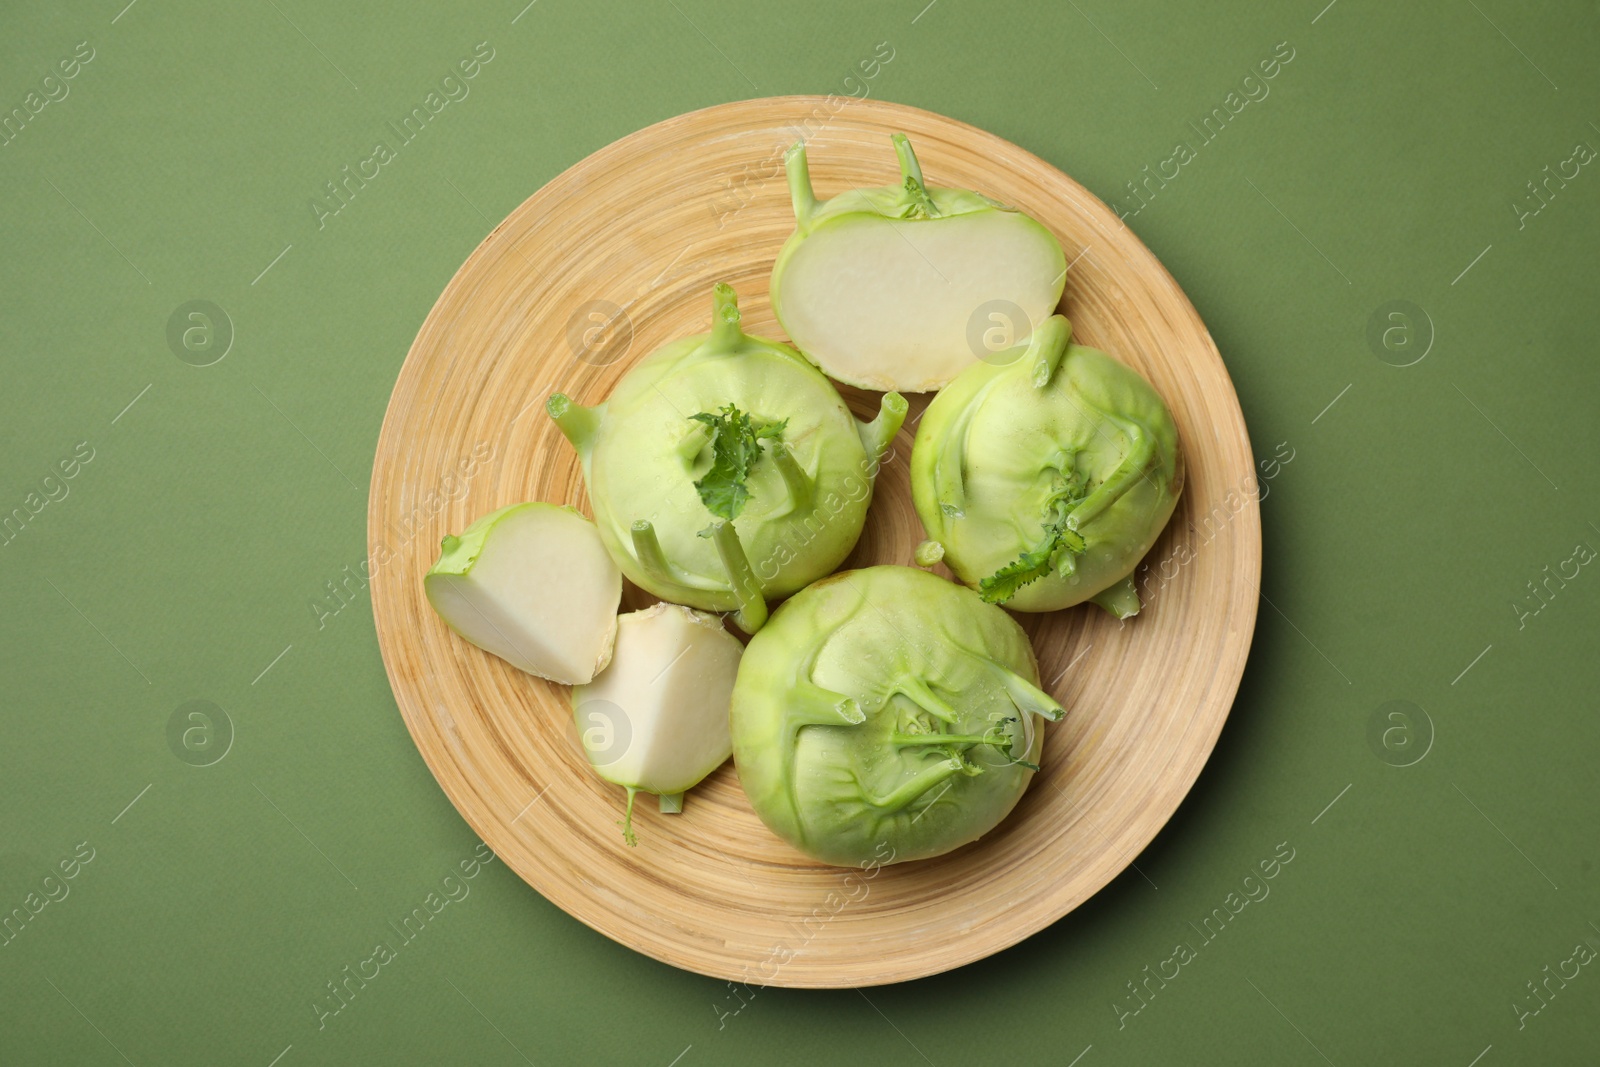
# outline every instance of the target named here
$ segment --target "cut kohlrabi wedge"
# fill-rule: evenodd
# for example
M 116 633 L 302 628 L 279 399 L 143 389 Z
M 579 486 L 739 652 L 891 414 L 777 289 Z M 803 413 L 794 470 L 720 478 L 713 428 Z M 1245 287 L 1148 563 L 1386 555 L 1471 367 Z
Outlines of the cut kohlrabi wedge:
M 445 536 L 440 557 L 424 578 L 425 591 L 432 606 L 451 629 L 475 645 L 532 674 L 567 685 L 589 682 L 610 660 L 617 627 L 616 613 L 621 591 L 621 574 L 606 550 L 594 525 L 572 508 L 535 502 L 509 506 L 481 517 L 458 536 Z
M 724 629 L 720 617 L 673 604 L 659 603 L 649 608 L 620 616 L 612 664 L 590 684 L 574 687 L 571 698 L 580 740 L 596 774 L 627 789 L 627 812 L 621 824 L 627 844 L 635 844 L 631 821 L 635 797 L 640 791 L 659 795 L 661 812 L 681 812 L 682 796 L 731 756 L 729 713 L 731 695 L 743 649 L 739 641 Z
M 969 190 L 927 186 L 905 135 L 893 135 L 903 177 L 900 186 L 848 191 L 822 203 L 813 194 L 803 141 L 792 148 L 785 161 L 798 226 L 777 258 L 770 285 L 773 309 L 796 346 L 831 378 L 870 389 L 919 392 L 939 389 L 975 360 L 1018 344 L 1055 309 L 1063 291 L 1067 266 L 1061 244 L 1049 230 L 1028 216 Z

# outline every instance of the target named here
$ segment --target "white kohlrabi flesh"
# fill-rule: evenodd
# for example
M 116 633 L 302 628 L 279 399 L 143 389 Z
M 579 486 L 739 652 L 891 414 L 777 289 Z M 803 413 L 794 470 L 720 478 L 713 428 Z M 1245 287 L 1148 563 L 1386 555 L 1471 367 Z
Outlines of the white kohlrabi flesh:
M 939 389 L 977 359 L 1021 341 L 1055 309 L 1064 288 L 1067 263 L 1059 240 L 1036 220 L 972 191 L 926 186 L 908 141 L 898 133 L 893 137 L 903 173 L 900 186 L 848 191 L 822 203 L 813 194 L 803 142 L 791 149 L 786 161 L 797 226 L 778 257 L 771 281 L 772 304 L 795 346 L 832 378 L 866 388 L 919 392 Z
M 509 506 L 481 517 L 459 535 L 445 536 L 440 557 L 424 578 L 425 591 L 432 606 L 450 628 L 470 642 L 525 671 L 570 686 L 588 682 L 610 661 L 617 624 L 616 612 L 621 592 L 621 574 L 605 548 L 594 525 L 571 508 L 536 502 Z
M 634 798 L 639 791 L 659 795 L 663 812 L 681 811 L 682 796 L 732 755 L 728 711 L 743 647 L 723 626 L 720 617 L 661 602 L 649 608 L 620 616 L 612 662 L 592 683 L 575 687 L 571 698 L 580 740 L 596 774 L 627 789 L 627 810 L 622 824 L 627 844 L 635 844 L 631 823 Z

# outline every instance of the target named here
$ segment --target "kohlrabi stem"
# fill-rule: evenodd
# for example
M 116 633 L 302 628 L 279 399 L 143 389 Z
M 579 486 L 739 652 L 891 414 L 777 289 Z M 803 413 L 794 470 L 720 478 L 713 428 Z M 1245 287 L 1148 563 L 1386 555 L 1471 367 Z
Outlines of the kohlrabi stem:
M 660 794 L 658 798 L 659 804 L 659 811 L 664 814 L 677 814 L 683 811 L 684 793 L 675 794 Z
M 851 697 L 819 686 L 809 681 L 796 681 L 786 693 L 784 716 L 786 743 L 790 742 L 802 726 L 815 725 L 848 726 L 859 725 L 865 721 L 865 714 L 858 701 Z
M 947 745 L 987 745 L 996 748 L 1011 764 L 1023 766 L 1035 771 L 1040 769 L 1038 765 L 1013 755 L 1011 751 L 1015 743 L 1014 738 L 1004 736 L 944 734 L 907 734 L 895 733 L 890 735 L 890 744 L 898 748 Z
M 720 520 L 711 524 L 711 536 L 727 573 L 731 590 L 741 606 L 735 616 L 735 622 L 745 633 L 754 634 L 765 624 L 768 614 L 766 604 L 755 575 L 732 522 Z
M 870 422 L 858 424 L 859 435 L 870 462 L 875 469 L 887 452 L 893 439 L 902 426 L 908 409 L 907 400 L 897 392 L 891 391 L 883 394 L 878 415 Z
M 902 133 L 896 132 L 890 136 L 900 163 L 902 180 L 906 182 L 913 182 L 920 188 L 923 184 L 923 175 L 918 161 L 907 137 Z
M 948 724 L 957 721 L 959 714 L 951 705 L 934 694 L 925 681 L 918 677 L 908 675 L 897 680 L 893 689 L 933 717 Z
M 1064 717 L 1065 711 L 1057 701 L 1018 673 L 994 661 L 984 659 L 1019 712 L 1038 714 L 1051 721 L 1058 721 Z
M 1094 596 L 1091 600 L 1120 620 L 1129 618 L 1138 614 L 1141 608 L 1141 602 L 1132 576 L 1130 575 Z
M 631 528 L 634 552 L 642 567 L 653 578 L 666 584 L 674 581 L 672 570 L 665 557 L 657 536 L 650 521 L 641 519 L 634 522 Z
M 781 441 L 772 441 L 766 449 L 766 453 L 772 460 L 783 478 L 793 511 L 798 512 L 804 511 L 810 507 L 814 493 L 814 484 L 811 478 L 800 465 L 789 446 Z
M 988 735 L 930 733 L 926 734 L 911 734 L 893 733 L 890 738 L 890 743 L 898 747 L 921 746 L 929 746 L 947 744 L 984 744 L 1005 747 L 1009 747 L 1012 743 L 1011 739 L 1002 737 L 992 737 Z
M 1064 316 L 1052 315 L 1034 331 L 1025 358 L 1031 366 L 1031 382 L 1037 390 L 1047 386 L 1058 368 L 1067 349 L 1071 334 L 1071 325 Z
M 786 768 L 794 767 L 798 737 L 803 729 L 809 726 L 857 726 L 865 722 L 865 713 L 856 699 L 822 687 L 808 680 L 810 667 L 793 679 L 785 695 L 780 734 L 778 738 L 779 765 Z M 799 804 L 794 778 L 790 776 L 786 779 L 784 791 L 792 810 L 798 814 Z
M 637 787 L 625 787 L 627 791 L 627 801 L 624 819 L 617 823 L 622 829 L 625 843 L 630 847 L 636 847 L 637 841 L 631 826 L 631 820 L 636 796 L 638 791 Z
M 880 796 L 874 796 L 863 787 L 864 798 L 875 807 L 893 811 L 899 811 L 948 778 L 963 771 L 967 765 L 962 759 L 950 758 L 927 767 L 888 793 Z
M 710 441 L 712 436 L 710 428 L 703 423 L 695 421 L 676 445 L 676 453 L 685 464 L 692 467 L 699 455 Z
M 965 513 L 965 462 L 964 451 L 969 429 L 979 405 L 967 404 L 962 410 L 946 433 L 941 447 L 935 452 L 934 479 L 935 494 L 941 513 L 947 517 L 959 517 Z
M 940 213 L 927 191 L 920 166 L 908 139 L 904 134 L 897 132 L 891 136 L 900 164 L 904 200 L 926 217 L 937 217 Z
M 587 455 L 603 415 L 604 405 L 588 407 L 578 404 L 564 394 L 556 393 L 549 398 L 546 405 L 547 413 L 556 423 L 563 434 L 582 455 Z
M 1067 528 L 1076 532 L 1116 501 L 1143 477 L 1154 456 L 1154 442 L 1141 424 L 1103 412 L 1098 413 L 1122 431 L 1129 439 L 1129 449 L 1113 474 L 1076 506 L 1067 516 Z
M 811 182 L 804 141 L 798 141 L 785 153 L 785 168 L 794 212 L 800 228 L 805 227 L 816 208 L 817 202 Z
M 725 283 L 717 283 L 714 289 L 714 301 L 713 326 L 711 332 L 711 343 L 719 348 L 726 350 L 736 346 L 744 336 L 740 326 L 741 316 L 738 306 L 737 297 L 732 287 Z

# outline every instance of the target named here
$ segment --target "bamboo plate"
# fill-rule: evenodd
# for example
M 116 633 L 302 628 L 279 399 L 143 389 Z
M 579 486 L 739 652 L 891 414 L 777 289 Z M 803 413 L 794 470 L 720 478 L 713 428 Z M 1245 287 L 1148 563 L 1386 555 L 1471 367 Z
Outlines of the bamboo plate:
M 1201 320 L 1167 271 L 1106 206 L 1057 169 L 1002 139 L 951 119 L 898 104 L 791 96 L 726 104 L 661 122 L 594 153 L 532 195 L 489 235 L 452 279 L 422 326 L 398 377 L 377 447 L 368 515 L 376 630 L 397 703 L 419 750 L 456 808 L 506 863 L 543 895 L 602 934 L 661 961 L 707 975 L 769 985 L 845 988 L 901 981 L 944 971 L 1009 947 L 1072 910 L 1126 867 L 1176 810 L 1212 749 L 1241 677 L 1256 614 L 1261 545 L 1251 450 L 1232 383 Z M 689 795 L 683 815 L 636 814 L 637 849 L 624 847 L 617 826 L 624 796 L 590 772 L 576 738 L 566 689 L 528 676 L 452 635 L 426 604 L 421 581 L 443 536 L 491 509 L 532 498 L 589 507 L 576 456 L 541 409 L 551 391 L 598 403 L 631 365 L 667 340 L 709 329 L 711 285 L 722 279 L 736 286 L 749 332 L 782 338 L 768 301 L 769 270 L 794 223 L 780 161 L 784 147 L 806 135 L 818 196 L 899 180 L 889 133 L 910 135 L 930 183 L 974 188 L 1027 212 L 1057 233 L 1072 264 L 1062 305 L 1078 341 L 1106 349 L 1142 371 L 1170 404 L 1188 455 L 1188 486 L 1140 581 L 1149 606 L 1127 625 L 1090 606 L 1020 618 L 1034 639 L 1044 684 L 1070 711 L 1048 730 L 1042 770 L 1008 820 L 983 840 L 939 859 L 861 872 L 817 865 L 781 842 L 754 816 L 729 762 Z M 922 532 L 911 505 L 906 465 L 921 396 L 883 469 L 864 536 L 846 566 L 909 562 Z M 877 395 L 841 389 L 857 415 L 871 416 Z M 625 611 L 652 599 L 629 587 Z

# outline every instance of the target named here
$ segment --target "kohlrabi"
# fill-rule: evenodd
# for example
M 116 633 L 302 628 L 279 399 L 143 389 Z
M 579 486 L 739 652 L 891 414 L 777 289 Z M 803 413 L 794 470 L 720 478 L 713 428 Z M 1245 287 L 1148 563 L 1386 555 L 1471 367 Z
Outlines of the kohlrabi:
M 730 757 L 729 702 L 743 647 L 723 626 L 720 618 L 674 604 L 658 603 L 647 609 L 619 616 L 612 664 L 591 683 L 573 688 L 571 696 L 579 737 L 595 773 L 627 790 L 626 815 L 621 823 L 626 843 L 635 844 L 631 821 L 637 792 L 658 794 L 661 812 L 681 812 L 684 794 Z
M 584 408 L 560 393 L 549 398 L 548 411 L 580 454 L 599 531 L 608 551 L 631 581 L 666 600 L 714 611 L 737 610 L 736 622 L 749 633 L 766 620 L 766 599 L 786 596 L 835 569 L 859 538 L 881 456 L 903 421 L 907 403 L 896 393 L 885 394 L 876 420 L 858 424 L 829 381 L 789 346 L 744 334 L 733 289 L 716 286 L 712 332 L 671 342 L 630 370 L 603 405 Z
M 914 504 L 929 537 L 944 546 L 943 560 L 963 583 L 976 587 L 984 600 L 1022 611 L 1049 611 L 1092 599 L 1122 619 L 1138 612 L 1139 600 L 1130 575 L 1168 521 L 1183 485 L 1183 460 L 1173 419 L 1159 395 L 1136 371 L 1098 350 L 1069 344 L 1071 329 L 1066 319 L 1055 315 L 1036 328 L 1030 343 L 971 366 L 933 400 L 920 423 L 910 466 Z
M 789 150 L 786 165 L 797 225 L 777 259 L 770 286 L 775 312 L 796 346 L 831 377 L 860 387 L 918 392 L 941 388 L 988 349 L 986 332 L 1003 326 L 1017 340 L 1054 311 L 1063 291 L 1067 265 L 1061 244 L 1050 231 L 1030 217 L 969 190 L 927 186 L 905 135 L 893 135 L 903 181 L 895 187 L 850 190 L 820 203 L 813 193 L 803 141 Z
M 805 589 L 781 606 L 744 652 L 732 701 L 732 742 L 740 782 L 761 819 L 775 832 L 812 857 L 840 866 L 903 861 L 940 855 L 987 833 L 1013 808 L 1036 771 L 1043 740 L 1035 716 L 1058 719 L 1063 708 L 1038 688 L 1037 667 L 1027 637 L 1011 616 L 943 578 L 907 567 L 880 566 L 833 575 Z
M 440 557 L 423 579 L 426 595 L 441 618 L 462 637 L 523 670 L 566 685 L 589 682 L 611 659 L 622 578 L 592 523 L 571 508 L 536 502 L 509 506 L 481 517 L 459 535 L 444 537 Z

